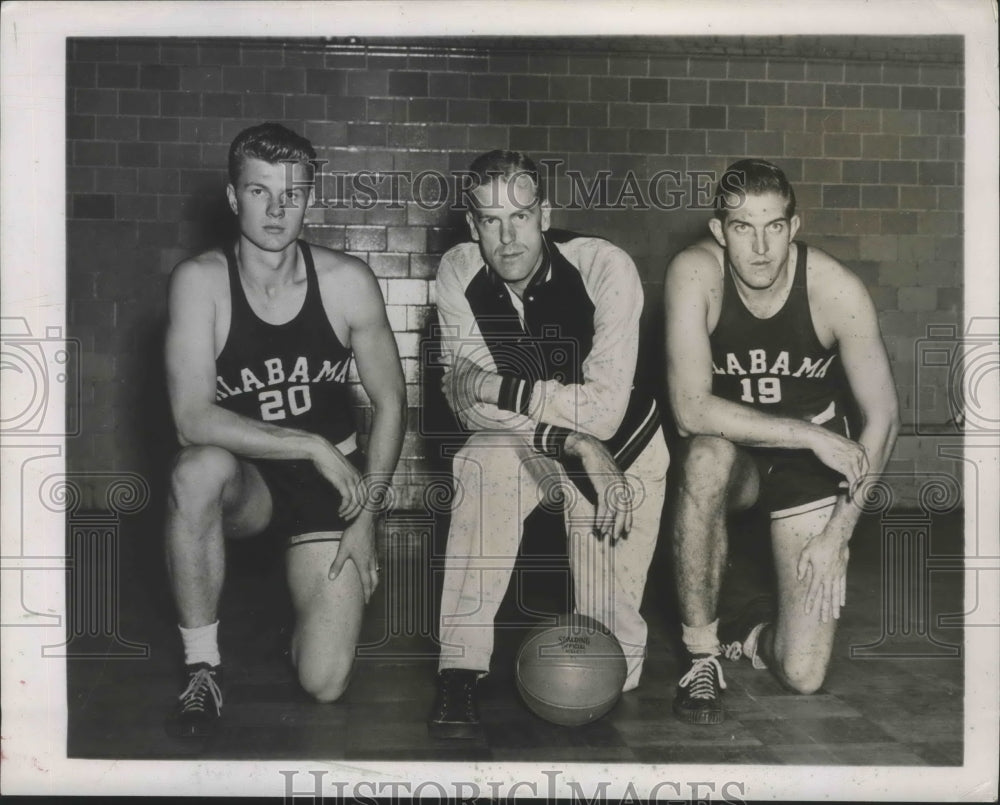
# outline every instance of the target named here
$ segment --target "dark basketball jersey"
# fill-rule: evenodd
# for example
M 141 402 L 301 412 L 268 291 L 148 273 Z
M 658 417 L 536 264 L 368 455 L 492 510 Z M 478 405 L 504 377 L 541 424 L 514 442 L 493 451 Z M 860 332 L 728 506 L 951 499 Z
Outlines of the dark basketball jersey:
M 828 349 L 821 344 L 814 328 L 807 292 L 807 245 L 797 241 L 797 257 L 791 289 L 784 305 L 775 315 L 765 319 L 758 318 L 747 309 L 739 295 L 733 275 L 734 269 L 726 256 L 722 305 L 718 323 L 710 338 L 713 366 L 713 394 L 728 400 L 750 405 L 763 411 L 777 415 L 810 420 L 842 431 L 844 427 L 846 382 L 835 346 Z
M 232 248 L 226 247 L 232 313 L 228 337 L 216 364 L 217 379 L 216 400 L 221 407 L 256 420 L 315 433 L 337 445 L 355 432 L 347 381 L 352 354 L 338 339 L 324 309 L 312 254 L 307 242 L 298 241 L 306 267 L 307 289 L 304 302 L 296 317 L 285 323 L 277 325 L 265 323 L 254 313 L 246 298 Z

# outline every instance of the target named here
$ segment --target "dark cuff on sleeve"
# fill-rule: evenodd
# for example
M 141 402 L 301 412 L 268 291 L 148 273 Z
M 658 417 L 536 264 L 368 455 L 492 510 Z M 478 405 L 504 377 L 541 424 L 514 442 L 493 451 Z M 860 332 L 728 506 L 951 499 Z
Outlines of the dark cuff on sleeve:
M 527 380 L 510 375 L 501 375 L 501 382 L 498 403 L 498 407 L 503 410 L 524 415 L 528 415 L 531 393 L 531 386 Z
M 534 432 L 533 445 L 534 450 L 539 453 L 555 459 L 563 459 L 565 441 L 572 431 L 570 429 L 543 423 L 539 423 Z

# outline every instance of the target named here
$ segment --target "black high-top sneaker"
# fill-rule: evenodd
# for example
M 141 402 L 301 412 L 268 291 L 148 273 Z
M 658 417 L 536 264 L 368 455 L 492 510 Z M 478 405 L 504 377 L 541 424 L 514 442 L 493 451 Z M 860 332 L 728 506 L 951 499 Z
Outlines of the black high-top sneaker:
M 691 724 L 717 725 L 724 722 L 724 709 L 721 691 L 726 687 L 721 666 L 716 655 L 708 654 L 691 655 L 691 663 L 687 671 L 679 681 L 676 696 L 673 703 L 673 711 L 681 721 Z
M 479 737 L 482 733 L 478 702 L 478 682 L 483 673 L 479 671 L 459 668 L 443 669 L 438 675 L 436 696 L 428 722 L 429 735 L 436 738 L 471 739 Z
M 223 672 L 222 666 L 211 666 L 205 662 L 186 666 L 186 686 L 178 697 L 178 702 L 168 722 L 168 730 L 175 738 L 206 738 L 213 734 L 221 717 Z

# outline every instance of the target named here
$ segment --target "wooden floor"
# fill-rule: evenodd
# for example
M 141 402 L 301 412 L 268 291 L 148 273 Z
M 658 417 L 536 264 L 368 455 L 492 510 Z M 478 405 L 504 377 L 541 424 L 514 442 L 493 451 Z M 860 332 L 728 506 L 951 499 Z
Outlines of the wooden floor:
M 69 757 L 161 760 L 179 758 L 233 759 L 503 761 L 885 765 L 962 765 L 963 660 L 958 653 L 962 629 L 938 624 L 938 616 L 963 611 L 960 571 L 927 572 L 921 558 L 962 555 L 962 513 L 937 517 L 905 532 L 873 517 L 863 519 L 852 545 L 847 611 L 843 615 L 825 688 L 811 696 L 790 695 L 765 671 L 754 671 L 747 661 L 725 664 L 727 721 L 719 727 L 685 726 L 670 713 L 678 674 L 678 631 L 665 540 L 661 540 L 650 576 L 644 608 L 650 627 L 649 655 L 641 685 L 598 722 L 577 729 L 554 726 L 529 713 L 520 702 L 511 675 L 511 659 L 530 624 L 566 607 L 568 593 L 550 524 L 535 524 L 530 550 L 521 559 L 521 586 L 512 585 L 502 611 L 493 668 L 482 702 L 485 739 L 478 741 L 444 741 L 429 739 L 425 722 L 433 695 L 437 652 L 428 627 L 434 624 L 443 539 L 436 525 L 419 516 L 393 518 L 395 538 L 384 561 L 384 580 L 368 610 L 353 682 L 341 702 L 315 705 L 298 689 L 287 659 L 288 611 L 278 553 L 258 544 L 232 551 L 221 616 L 221 645 L 228 675 L 224 719 L 219 733 L 207 745 L 181 745 L 164 734 L 163 718 L 176 696 L 180 647 L 160 560 L 161 542 L 154 516 L 138 515 L 120 525 L 116 610 L 107 614 L 119 637 L 80 637 L 70 647 L 86 656 L 69 661 Z M 731 608 L 768 585 L 768 549 L 757 522 L 736 524 L 723 606 Z M 127 659 L 129 644 L 148 647 L 148 657 Z M 905 543 L 912 551 L 888 551 Z

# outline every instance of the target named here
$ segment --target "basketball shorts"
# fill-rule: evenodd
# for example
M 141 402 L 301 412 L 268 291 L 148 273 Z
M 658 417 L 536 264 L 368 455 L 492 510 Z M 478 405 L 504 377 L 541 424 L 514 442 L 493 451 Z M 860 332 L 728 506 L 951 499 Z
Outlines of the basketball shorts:
M 310 460 L 257 460 L 250 462 L 258 469 L 272 497 L 272 517 L 267 530 L 269 536 L 287 541 L 300 535 L 318 532 L 342 532 L 349 524 L 337 513 L 343 497 L 319 471 Z M 356 448 L 350 453 L 345 453 L 345 458 L 359 470 L 363 470 L 364 454 Z
M 844 476 L 822 463 L 811 450 L 745 448 L 752 458 L 758 470 L 760 481 L 759 505 L 769 512 L 772 520 L 805 513 L 832 505 L 845 490 L 840 485 L 845 482 Z M 849 430 L 844 417 L 838 417 L 823 426 L 849 439 Z

